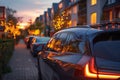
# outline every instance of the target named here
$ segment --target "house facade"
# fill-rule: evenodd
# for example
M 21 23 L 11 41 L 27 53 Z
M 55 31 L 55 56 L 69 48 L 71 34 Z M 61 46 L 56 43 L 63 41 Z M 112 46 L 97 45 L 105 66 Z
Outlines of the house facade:
M 107 1 L 103 9 L 103 22 L 107 22 L 106 21 L 108 22 L 113 21 L 120 21 L 120 0 L 107 0 Z
M 5 6 L 0 6 L 0 38 L 4 37 L 2 36 L 4 33 L 5 26 L 4 22 L 6 21 L 6 10 Z
M 44 29 L 44 33 L 43 31 L 45 37 L 46 35 L 47 37 L 47 11 L 44 11 L 43 18 Z
M 78 25 L 86 25 L 87 23 L 87 0 L 81 0 L 79 1 L 78 10 Z
M 54 18 L 54 15 L 57 13 L 58 9 L 58 3 L 53 3 L 52 6 L 51 10 L 50 14 L 51 12 L 50 19 L 51 17 L 50 26 L 50 36 L 52 36 L 55 32 L 53 27 L 52 22 Z
M 40 15 L 39 18 L 40 22 L 43 23 L 44 22 L 43 15 Z
M 87 0 L 87 24 L 89 25 L 100 24 L 101 20 L 101 15 L 102 17 L 103 10 L 102 10 L 106 2 L 106 0 Z
M 53 20 L 54 16 L 57 12 L 58 10 L 58 3 L 54 3 L 52 4 L 51 13 L 51 20 Z
M 70 20 L 71 20 L 69 24 L 69 27 L 76 26 L 77 26 L 78 22 L 78 5 L 79 7 L 78 3 L 79 5 L 78 0 L 71 0 L 69 3 L 68 9 L 67 7 L 66 10 L 68 15 L 69 13 Z

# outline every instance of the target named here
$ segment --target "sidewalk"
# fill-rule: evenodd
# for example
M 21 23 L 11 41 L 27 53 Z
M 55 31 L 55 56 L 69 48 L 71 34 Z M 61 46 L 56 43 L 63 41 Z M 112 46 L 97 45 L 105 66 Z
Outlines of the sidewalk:
M 19 41 L 18 45 L 15 46 L 15 50 L 11 59 L 9 63 L 10 67 L 12 68 L 12 72 L 7 74 L 3 77 L 3 80 L 38 80 L 38 76 L 37 67 L 35 65 L 34 59 L 31 55 L 29 51 L 26 47 L 23 41 L 24 40 L 20 40 L 20 43 Z

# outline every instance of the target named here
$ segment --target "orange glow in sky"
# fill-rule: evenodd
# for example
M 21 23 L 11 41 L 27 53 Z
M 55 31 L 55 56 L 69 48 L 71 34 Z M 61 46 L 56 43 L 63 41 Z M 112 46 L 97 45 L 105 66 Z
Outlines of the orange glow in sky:
M 28 23 L 19 23 L 17 27 L 17 28 L 21 29 L 25 29 L 28 25 Z

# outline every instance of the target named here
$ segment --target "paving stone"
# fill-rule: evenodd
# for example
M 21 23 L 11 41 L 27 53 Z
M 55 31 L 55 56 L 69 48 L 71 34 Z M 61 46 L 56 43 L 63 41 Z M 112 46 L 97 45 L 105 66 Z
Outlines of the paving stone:
M 15 49 L 12 57 L 9 63 L 10 66 L 12 70 L 12 72 L 5 75 L 4 74 L 3 80 L 38 80 L 38 71 L 36 66 L 35 61 L 31 54 L 30 55 L 30 51 L 26 48 L 26 46 L 23 41 L 24 40 L 20 40 L 20 41 L 15 47 Z

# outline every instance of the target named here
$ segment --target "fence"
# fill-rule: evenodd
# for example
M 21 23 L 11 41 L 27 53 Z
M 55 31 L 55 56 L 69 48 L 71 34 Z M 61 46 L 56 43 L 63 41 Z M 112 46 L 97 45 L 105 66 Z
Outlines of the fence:
M 91 25 L 91 27 L 98 29 L 107 30 L 120 29 L 120 22 L 106 22 L 108 23 L 104 23 L 95 25 Z

